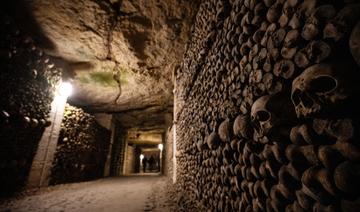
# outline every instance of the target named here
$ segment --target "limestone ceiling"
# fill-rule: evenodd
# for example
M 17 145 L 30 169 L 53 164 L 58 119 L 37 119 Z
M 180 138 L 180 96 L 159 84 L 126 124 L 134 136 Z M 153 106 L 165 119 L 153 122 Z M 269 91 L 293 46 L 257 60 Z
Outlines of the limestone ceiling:
M 134 131 L 130 131 L 129 130 L 127 139 L 128 143 L 137 144 L 158 144 L 162 143 L 162 134 L 158 133 L 148 132 Z
M 185 44 L 188 39 L 192 18 L 196 11 L 198 3 L 192 0 L 78 0 L 63 0 L 59 1 L 51 0 L 34 0 L 27 3 L 35 21 L 41 29 L 43 34 L 53 45 L 42 45 L 51 56 L 59 59 L 59 64 L 63 66 L 68 77 L 72 79 L 75 93 L 70 99 L 70 103 L 97 111 L 117 112 L 127 110 L 161 106 L 165 108 L 172 104 L 172 92 L 173 88 L 172 75 L 183 54 Z
M 119 113 L 114 115 L 115 120 L 119 122 L 122 127 L 134 131 L 145 131 L 153 133 L 163 133 L 172 123 L 172 108 L 170 107 L 163 109 L 161 105 L 157 107 L 152 107 L 140 110 L 131 110 L 124 113 Z
M 153 154 L 154 153 L 159 152 L 161 151 L 157 148 L 148 148 L 144 147 L 146 148 L 141 148 L 141 152 L 146 154 L 147 153 Z

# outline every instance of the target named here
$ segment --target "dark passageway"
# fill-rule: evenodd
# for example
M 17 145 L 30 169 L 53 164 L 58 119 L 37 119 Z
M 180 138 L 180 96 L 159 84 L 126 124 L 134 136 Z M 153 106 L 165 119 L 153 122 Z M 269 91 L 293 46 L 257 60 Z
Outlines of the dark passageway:
M 277 212 L 360 212 L 360 103 L 360 2 L 356 0 L 73 0 L 12 0 L 0 6 L 0 211 L 173 211 L 200 212 L 204 211 Z

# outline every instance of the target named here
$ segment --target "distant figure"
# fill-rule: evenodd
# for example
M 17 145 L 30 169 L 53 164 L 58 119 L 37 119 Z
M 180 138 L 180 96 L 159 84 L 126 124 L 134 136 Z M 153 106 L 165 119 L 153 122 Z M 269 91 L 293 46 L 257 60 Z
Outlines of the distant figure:
M 145 156 L 142 161 L 143 169 L 144 174 L 145 173 L 146 167 L 148 160 Z
M 156 157 L 156 167 L 159 173 L 161 171 L 160 168 L 160 158 L 158 157 Z
M 148 162 L 149 162 L 149 166 L 152 171 L 154 168 L 155 159 L 154 158 L 152 154 L 151 156 Z

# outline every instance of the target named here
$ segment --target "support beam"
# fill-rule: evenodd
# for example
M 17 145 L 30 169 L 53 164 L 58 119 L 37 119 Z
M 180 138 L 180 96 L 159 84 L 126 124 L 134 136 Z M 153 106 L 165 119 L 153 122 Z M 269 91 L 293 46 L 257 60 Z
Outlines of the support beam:
M 177 85 L 176 82 L 176 78 L 174 75 L 174 88 L 173 92 L 174 96 L 173 117 L 173 123 L 172 127 L 173 133 L 173 152 L 172 150 L 173 156 L 172 160 L 173 164 L 173 169 L 172 167 L 173 175 L 172 177 L 173 183 L 176 183 L 177 168 L 176 153 L 176 141 L 177 143 L 176 136 L 176 131 L 177 115 L 176 98 L 176 89 Z M 175 73 L 174 74 L 175 76 Z
M 51 105 L 51 110 L 50 115 L 51 125 L 46 128 L 39 143 L 37 151 L 32 164 L 28 179 L 27 186 L 29 188 L 41 187 L 50 185 L 49 184 L 52 165 L 55 155 L 62 122 L 64 112 L 67 99 L 67 96 L 62 96 L 58 95 L 60 96 L 56 96 Z
M 116 122 L 112 117 L 111 124 L 111 135 L 109 147 L 107 156 L 104 171 L 104 177 L 106 177 L 110 176 L 111 160 L 113 159 L 111 158 L 113 150 L 113 146 L 116 134 Z

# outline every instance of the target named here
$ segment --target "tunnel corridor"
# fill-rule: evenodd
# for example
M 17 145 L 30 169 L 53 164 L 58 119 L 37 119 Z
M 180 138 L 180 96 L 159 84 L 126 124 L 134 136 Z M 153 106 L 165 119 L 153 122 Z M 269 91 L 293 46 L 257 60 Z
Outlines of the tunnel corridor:
M 0 212 L 34 211 L 90 211 L 95 211 L 233 212 L 360 212 L 360 102 L 360 2 L 356 0 L 72 0 L 10 0 L 2 3 L 0 9 Z

